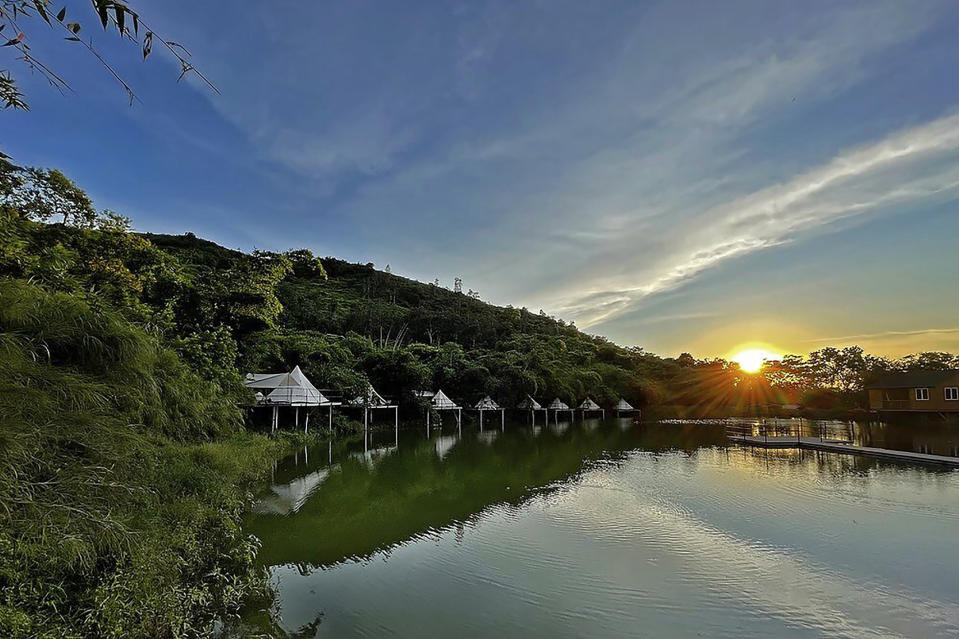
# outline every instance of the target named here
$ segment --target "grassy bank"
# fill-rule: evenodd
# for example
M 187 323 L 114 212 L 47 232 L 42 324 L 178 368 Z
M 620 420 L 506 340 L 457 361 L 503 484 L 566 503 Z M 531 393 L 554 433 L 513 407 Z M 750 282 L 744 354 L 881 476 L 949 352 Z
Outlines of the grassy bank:
M 197 376 L 156 340 L 115 313 L 21 280 L 0 281 L 0 451 L 0 637 L 205 637 L 215 619 L 231 612 L 260 584 L 252 568 L 257 543 L 240 528 L 240 514 L 248 502 L 248 488 L 292 443 L 245 432 L 237 408 L 216 386 Z

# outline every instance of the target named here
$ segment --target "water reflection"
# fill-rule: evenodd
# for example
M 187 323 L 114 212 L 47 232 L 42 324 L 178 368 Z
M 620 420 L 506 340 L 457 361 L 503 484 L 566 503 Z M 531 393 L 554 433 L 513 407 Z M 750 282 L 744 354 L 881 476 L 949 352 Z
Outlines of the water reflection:
M 407 636 L 433 636 L 443 628 L 463 629 L 460 634 L 483 636 L 498 628 L 503 636 L 620 636 L 631 633 L 640 618 L 651 636 L 696 634 L 740 636 L 897 634 L 947 637 L 959 628 L 959 557 L 955 555 L 954 533 L 959 527 L 959 473 L 806 450 L 765 450 L 728 445 L 725 420 L 640 425 L 626 418 L 532 426 L 508 423 L 505 429 L 448 428 L 430 431 L 372 432 L 363 441 L 303 451 L 279 466 L 246 525 L 263 543 L 259 559 L 272 573 L 285 628 L 305 628 L 303 636 L 375 635 L 400 627 Z M 854 424 L 854 435 L 860 442 L 923 445 L 939 451 L 956 436 L 952 430 L 927 428 L 901 432 L 895 426 Z

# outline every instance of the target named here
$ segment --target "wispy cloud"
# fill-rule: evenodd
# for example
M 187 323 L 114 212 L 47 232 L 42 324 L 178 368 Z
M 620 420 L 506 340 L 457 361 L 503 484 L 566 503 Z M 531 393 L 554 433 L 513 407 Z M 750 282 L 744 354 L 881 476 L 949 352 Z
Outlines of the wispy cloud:
M 704 272 L 732 259 L 837 228 L 842 221 L 878 214 L 894 206 L 903 209 L 943 194 L 953 194 L 959 184 L 959 115 L 951 115 L 894 134 L 879 142 L 841 153 L 827 164 L 801 174 L 786 183 L 765 188 L 752 194 L 712 208 L 695 217 L 696 228 L 685 227 L 687 235 L 670 260 L 663 261 L 658 272 L 641 285 L 589 292 L 565 303 L 560 311 L 573 315 L 585 326 L 595 325 L 631 308 L 648 296 L 675 288 Z
M 811 343 L 846 343 L 857 340 L 870 340 L 901 337 L 930 336 L 959 334 L 959 327 L 949 327 L 945 328 L 931 328 L 912 330 L 895 330 L 828 337 L 806 340 Z

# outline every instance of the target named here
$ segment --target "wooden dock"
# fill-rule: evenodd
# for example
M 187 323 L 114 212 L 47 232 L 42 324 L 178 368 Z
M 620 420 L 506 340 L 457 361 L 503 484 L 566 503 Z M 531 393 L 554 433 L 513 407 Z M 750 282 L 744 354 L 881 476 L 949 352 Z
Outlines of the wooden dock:
M 955 468 L 959 468 L 959 457 L 927 454 L 881 448 L 860 446 L 849 442 L 811 437 L 781 436 L 746 436 L 729 434 L 729 441 L 749 446 L 773 449 L 805 449 L 878 458 L 902 462 L 936 465 Z

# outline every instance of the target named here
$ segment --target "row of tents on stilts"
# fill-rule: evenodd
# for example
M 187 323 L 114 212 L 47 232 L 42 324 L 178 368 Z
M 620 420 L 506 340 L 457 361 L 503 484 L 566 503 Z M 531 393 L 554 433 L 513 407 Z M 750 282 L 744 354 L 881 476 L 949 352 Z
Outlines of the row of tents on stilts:
M 293 409 L 295 427 L 300 428 L 300 410 L 306 408 L 303 423 L 304 432 L 308 432 L 311 408 L 328 408 L 328 426 L 332 431 L 334 407 L 362 410 L 364 427 L 368 429 L 374 411 L 379 410 L 391 411 L 394 418 L 394 426 L 398 428 L 398 405 L 387 401 L 371 386 L 350 400 L 336 401 L 329 399 L 309 381 L 297 365 L 290 373 L 249 373 L 243 383 L 255 393 L 257 408 L 273 409 L 270 415 L 270 428 L 273 433 L 279 428 L 280 408 Z M 584 420 L 587 414 L 605 416 L 606 410 L 587 396 L 576 408 L 572 408 L 558 397 L 544 407 L 529 395 L 515 407 L 526 413 L 534 425 L 537 413 L 542 412 L 548 422 L 551 411 L 556 421 L 562 414 L 567 414 L 574 420 L 577 410 Z M 432 411 L 454 411 L 458 427 L 462 425 L 462 407 L 449 398 L 441 389 L 436 392 L 420 391 L 414 393 L 426 407 L 426 424 L 429 429 Z M 478 411 L 481 429 L 486 412 L 499 412 L 501 426 L 505 426 L 505 408 L 501 406 L 488 395 L 466 410 Z M 612 409 L 617 417 L 639 413 L 622 397 Z

